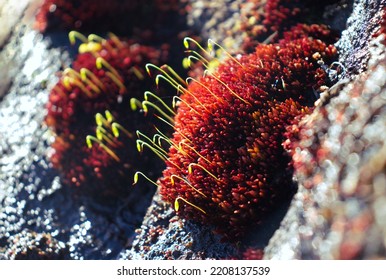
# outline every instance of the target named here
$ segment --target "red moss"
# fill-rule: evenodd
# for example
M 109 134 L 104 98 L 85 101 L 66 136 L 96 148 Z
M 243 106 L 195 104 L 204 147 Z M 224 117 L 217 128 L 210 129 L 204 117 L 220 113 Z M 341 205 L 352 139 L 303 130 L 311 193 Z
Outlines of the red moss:
M 185 93 L 181 98 L 187 103 L 181 102 L 175 120 L 175 131 L 172 141 L 183 148 L 177 149 L 174 145 L 170 148 L 167 166 L 159 182 L 161 186 L 160 192 L 164 200 L 174 203 L 178 199 L 179 208 L 178 214 L 183 217 L 215 225 L 217 231 L 232 240 L 242 237 L 248 230 L 260 223 L 262 217 L 284 199 L 291 197 L 294 190 L 292 180 L 292 170 L 289 157 L 281 145 L 286 126 L 292 123 L 297 116 L 307 113 L 314 100 L 314 91 L 328 82 L 326 74 L 319 66 L 318 59 L 323 59 L 325 63 L 332 63 L 336 53 L 334 47 L 309 36 L 289 40 L 284 39 L 275 44 L 257 46 L 255 53 L 242 56 L 237 64 L 233 59 L 221 64 L 215 74 L 222 83 L 209 74 L 200 80 L 210 91 L 194 81 L 187 87 L 191 94 Z M 192 163 L 201 165 L 193 165 L 190 173 L 188 167 Z M 285 34 L 284 38 L 297 36 Z M 304 26 L 304 34 L 310 31 Z M 316 60 L 314 53 L 320 54 Z M 324 35 L 328 35 L 327 28 Z
M 92 28 L 96 21 L 98 25 L 108 24 L 110 25 L 117 24 L 112 17 L 113 14 L 118 12 L 119 18 L 123 19 L 122 17 L 124 13 L 131 14 L 140 7 L 140 1 L 108 1 L 97 0 L 75 1 L 53 0 L 45 0 L 36 16 L 35 26 L 40 32 L 45 32 L 55 28 L 67 30 L 85 30 Z
M 145 125 L 148 120 L 141 114 L 131 111 L 129 103 L 130 98 L 135 97 L 139 98 L 150 85 L 150 79 L 146 78 L 144 66 L 147 62 L 156 63 L 163 63 L 168 53 L 167 48 L 162 51 L 151 47 L 143 46 L 128 40 L 119 40 L 119 44 L 115 37 L 102 43 L 100 50 L 94 53 L 88 52 L 79 54 L 73 64 L 73 70 L 77 72 L 84 68 L 93 73 L 100 82 L 93 85 L 99 87 L 100 93 L 95 92 L 92 86 L 75 77 L 92 95 L 88 95 L 75 81 L 70 87 L 65 85 L 65 74 L 50 92 L 47 108 L 46 123 L 57 136 L 53 144 L 54 152 L 51 158 L 54 167 L 60 170 L 64 179 L 68 184 L 80 187 L 88 192 L 93 192 L 102 196 L 108 194 L 123 194 L 119 190 L 127 191 L 134 174 L 133 165 L 146 170 L 150 164 L 149 159 L 146 155 L 141 157 L 136 150 L 134 133 L 137 129 L 146 130 Z M 109 145 L 120 160 L 119 162 L 113 158 L 96 142 L 90 150 L 86 145 L 86 135 L 95 135 L 95 114 L 103 112 L 108 109 L 118 122 L 133 134 L 132 138 L 123 133 Z M 101 57 L 111 65 L 117 73 L 117 77 L 125 87 L 121 87 L 107 74 L 110 70 L 104 66 L 100 70 L 96 65 L 96 57 Z
M 48 107 L 48 114 L 46 118 L 48 125 L 52 126 L 57 134 L 68 134 L 74 127 L 79 127 L 83 123 L 90 124 L 90 120 L 94 118 L 94 114 L 106 110 L 106 104 L 115 104 L 127 102 L 132 97 L 138 97 L 143 93 L 142 91 L 149 83 L 148 79 L 141 80 L 134 72 L 140 72 L 143 77 L 147 77 L 143 67 L 147 62 L 154 63 L 164 61 L 168 51 L 167 46 L 163 50 L 159 50 L 152 47 L 142 46 L 131 40 L 121 41 L 122 45 L 118 47 L 114 41 L 110 39 L 103 44 L 102 48 L 96 54 L 89 52 L 79 54 L 73 63 L 72 69 L 79 73 L 82 68 L 86 68 L 98 77 L 103 86 L 101 93 L 95 93 L 90 86 L 85 85 L 87 89 L 93 92 L 91 98 L 79 87 L 74 84 L 70 90 L 65 86 L 63 77 L 52 90 L 49 97 Z M 106 68 L 98 69 L 96 65 L 96 57 L 101 57 L 106 61 L 119 73 L 121 82 L 125 85 L 126 89 L 122 90 L 106 73 L 110 71 Z M 85 114 L 89 117 L 84 118 Z
M 262 260 L 264 256 L 264 250 L 256 248 L 250 247 L 244 251 L 243 254 L 243 260 Z
M 255 20 L 242 22 L 241 25 L 241 31 L 246 33 L 247 35 L 243 43 L 243 50 L 247 52 L 252 52 L 256 46 L 267 39 L 271 42 L 277 42 L 278 39 L 282 38 L 283 33 L 287 31 L 299 23 L 316 23 L 321 20 L 317 16 L 321 17 L 320 13 L 324 10 L 322 7 L 335 1 L 331 0 L 323 0 L 318 2 L 307 0 L 250 0 L 246 2 L 252 6 L 252 8 L 248 10 L 248 14 L 244 15 L 246 18 Z M 316 16 L 316 18 L 310 19 L 311 15 Z
M 284 23 L 292 22 L 301 14 L 300 3 L 303 1 L 297 0 L 268 0 L 265 6 L 265 16 L 263 21 L 263 25 L 268 27 L 269 31 L 280 31 L 283 27 Z
M 176 12 L 179 8 L 179 2 L 176 0 L 167 1 L 161 0 L 148 0 L 144 1 L 136 0 L 128 0 L 124 1 L 118 0 L 112 0 L 108 1 L 100 0 L 84 0 L 80 1 L 68 0 L 45 0 L 36 16 L 35 28 L 42 32 L 46 32 L 54 30 L 64 30 L 68 31 L 72 30 L 91 31 L 109 31 L 113 30 L 120 33 L 130 31 L 135 27 L 142 29 L 152 28 L 156 24 L 162 23 L 165 17 L 170 16 L 170 13 Z

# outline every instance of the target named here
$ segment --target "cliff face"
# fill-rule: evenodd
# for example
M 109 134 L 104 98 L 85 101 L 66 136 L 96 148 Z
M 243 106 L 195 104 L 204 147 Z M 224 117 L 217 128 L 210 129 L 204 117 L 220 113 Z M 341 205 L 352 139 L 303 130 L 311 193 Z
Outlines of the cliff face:
M 58 80 L 57 73 L 70 65 L 72 60 L 69 46 L 61 47 L 65 34 L 44 37 L 32 28 L 34 14 L 41 1 L 21 1 L 16 6 L 7 1 L 0 11 L 0 15 L 13 14 L 12 21 L 7 21 L 8 28 L 0 35 L 0 182 L 0 259 L 29 258 L 117 259 L 215 259 L 248 258 L 247 254 L 266 259 L 370 259 L 386 257 L 386 164 L 386 114 L 386 64 L 384 14 L 386 0 L 328 1 L 314 16 L 340 33 L 336 45 L 340 59 L 333 65 L 323 66 L 328 73 L 339 81 L 322 93 L 313 112 L 302 119 L 298 125 L 289 127 L 284 147 L 292 157 L 294 166 L 294 181 L 299 186 L 293 199 L 280 206 L 262 221 L 261 226 L 251 232 L 240 244 L 224 242 L 211 226 L 181 219 L 170 204 L 163 201 L 157 190 L 153 198 L 139 191 L 118 200 L 114 206 L 101 204 L 85 194 L 78 193 L 62 183 L 60 175 L 50 164 L 49 158 L 53 136 L 44 123 L 45 108 L 50 90 Z M 262 16 L 261 8 L 267 2 L 237 0 L 222 5 L 214 1 L 181 1 L 190 7 L 186 20 L 187 26 L 205 40 L 207 36 L 214 38 L 236 54 L 251 33 L 262 31 L 256 17 Z M 239 26 L 246 21 L 244 32 L 240 32 Z

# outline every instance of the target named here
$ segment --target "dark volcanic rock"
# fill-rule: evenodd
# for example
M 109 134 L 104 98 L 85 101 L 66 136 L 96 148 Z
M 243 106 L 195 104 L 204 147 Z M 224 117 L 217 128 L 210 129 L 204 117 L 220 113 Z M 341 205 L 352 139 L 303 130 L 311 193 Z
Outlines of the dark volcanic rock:
M 140 229 L 137 230 L 137 236 L 131 249 L 123 253 L 121 257 L 125 259 L 150 259 L 154 260 L 181 259 L 225 259 L 233 257 L 237 254 L 237 248 L 232 244 L 220 242 L 220 237 L 214 234 L 211 228 L 180 219 L 172 208 L 170 204 L 163 202 L 157 192 Z
M 360 0 L 355 0 L 354 3 L 352 12 L 347 22 L 347 27 L 342 33 L 341 38 L 336 45 L 340 52 L 340 57 L 339 61 L 345 66 L 347 75 L 352 77 L 357 74 L 362 72 L 366 69 L 369 56 L 369 43 L 374 32 L 379 26 L 382 14 L 382 9 L 386 4 L 386 0 L 372 0 L 368 1 Z
M 35 232 L 27 230 L 23 230 L 23 231 L 9 238 L 8 242 L 12 245 L 10 246 L 5 253 L 6 258 L 10 260 L 62 260 L 69 259 L 70 254 L 68 246 L 62 242 L 59 242 L 55 239 L 49 234 L 38 234 Z

